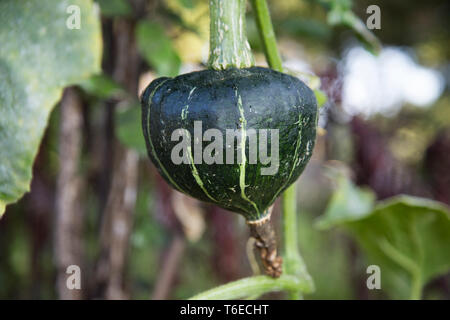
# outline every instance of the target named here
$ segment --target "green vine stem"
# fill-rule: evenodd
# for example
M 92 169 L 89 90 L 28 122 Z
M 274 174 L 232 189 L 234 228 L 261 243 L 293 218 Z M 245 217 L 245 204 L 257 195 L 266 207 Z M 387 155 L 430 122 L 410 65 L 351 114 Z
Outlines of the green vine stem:
M 296 183 L 295 183 L 287 189 L 282 195 L 283 215 L 284 246 L 284 271 L 286 274 L 293 275 L 303 278 L 308 282 L 309 288 L 312 292 L 314 289 L 314 284 L 311 277 L 307 271 L 306 266 L 299 252 L 297 230 L 298 230 L 297 215 L 296 190 Z M 292 300 L 302 299 L 301 290 L 288 291 L 289 297 Z
M 224 300 L 239 299 L 249 297 L 249 296 L 256 297 L 269 292 L 280 291 L 286 291 L 290 292 L 295 291 L 310 292 L 311 290 L 309 280 L 298 277 L 289 275 L 283 275 L 276 279 L 265 276 L 255 276 L 238 280 L 212 289 L 191 297 L 190 300 Z
M 246 6 L 246 0 L 210 0 L 210 51 L 208 65 L 210 69 L 221 70 L 232 67 L 241 68 L 251 67 L 254 63 L 254 59 L 247 39 L 246 32 L 245 14 Z
M 259 34 L 262 41 L 265 54 L 268 63 L 271 68 L 280 72 L 283 72 L 282 62 L 277 46 L 276 38 L 270 16 L 269 10 L 267 5 L 266 0 L 250 0 L 254 11 Z

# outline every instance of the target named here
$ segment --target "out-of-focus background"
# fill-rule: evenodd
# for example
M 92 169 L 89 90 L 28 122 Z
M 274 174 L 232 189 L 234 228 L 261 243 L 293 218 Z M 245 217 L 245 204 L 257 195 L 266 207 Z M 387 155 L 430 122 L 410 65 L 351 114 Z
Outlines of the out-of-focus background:
M 298 241 L 304 260 L 316 286 L 315 293 L 305 295 L 305 299 L 375 299 L 408 298 L 416 270 L 421 275 L 424 299 L 450 299 L 450 231 L 448 219 L 450 200 L 450 2 L 443 0 L 418 1 L 380 0 L 343 1 L 325 0 L 269 0 L 269 4 L 280 50 L 286 69 L 315 84 L 328 97 L 320 111 L 319 132 L 312 159 L 298 182 Z M 159 76 L 170 76 L 205 68 L 208 52 L 209 22 L 208 0 L 97 0 L 100 9 L 103 47 L 102 73 L 64 91 L 63 97 L 51 114 L 33 169 L 32 190 L 16 203 L 8 206 L 0 222 L 0 298 L 17 299 L 81 298 L 86 299 L 184 299 L 202 291 L 252 274 L 247 248 L 248 230 L 242 217 L 210 205 L 201 204 L 174 191 L 161 179 L 146 155 L 141 129 L 138 95 L 149 82 Z M 249 6 L 247 21 L 248 37 L 258 65 L 266 65 L 252 11 Z M 66 268 L 70 263 L 81 267 L 83 289 L 69 291 L 65 286 Z M 381 266 L 382 289 L 370 291 L 366 285 L 368 265 Z M 367 33 L 365 29 L 369 5 L 377 5 L 381 11 L 381 28 Z M 281 226 L 280 204 L 277 200 L 272 220 L 278 231 Z M 411 244 L 418 240 L 422 255 L 416 259 Z M 370 215 L 369 219 L 347 222 L 360 215 Z M 284 298 L 282 293 L 273 293 L 264 298 Z M 393 198 L 401 193 L 421 198 Z M 442 206 L 426 202 L 423 198 L 437 200 Z M 388 246 L 383 237 L 397 246 Z

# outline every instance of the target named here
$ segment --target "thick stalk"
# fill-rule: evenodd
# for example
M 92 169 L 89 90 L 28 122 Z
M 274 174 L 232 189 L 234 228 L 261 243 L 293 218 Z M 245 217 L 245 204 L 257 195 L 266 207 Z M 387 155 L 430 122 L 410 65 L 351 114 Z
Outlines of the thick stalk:
M 246 0 L 210 0 L 210 52 L 208 64 L 210 68 L 217 70 L 223 70 L 231 67 L 242 68 L 250 67 L 254 64 L 254 60 L 251 51 L 246 35 L 245 11 L 246 7 Z
M 283 196 L 283 208 L 285 240 L 285 252 L 288 262 L 285 266 L 286 273 L 275 279 L 264 276 L 256 276 L 235 281 L 199 294 L 191 298 L 200 300 L 211 299 L 236 299 L 250 297 L 257 297 L 268 292 L 285 290 L 290 294 L 290 298 L 295 299 L 301 298 L 301 292 L 307 293 L 313 291 L 314 287 L 312 280 L 308 273 L 298 250 L 297 241 L 296 193 L 294 185 L 287 189 Z M 282 71 L 281 59 L 278 53 L 272 25 L 267 5 L 264 0 L 251 0 L 256 13 L 257 23 L 259 27 L 260 35 L 265 47 L 266 57 L 270 67 L 278 71 Z M 250 226 L 253 235 L 256 239 L 265 237 L 266 228 L 259 226 Z M 214 18 L 213 10 L 218 10 L 220 1 L 211 0 L 211 17 Z M 211 53 L 217 47 L 213 45 L 215 40 L 211 39 Z M 215 36 L 213 30 L 213 26 L 211 26 L 211 38 Z M 214 60 L 213 54 L 211 54 L 210 61 Z M 266 248 L 273 247 L 268 245 Z
M 216 70 L 221 70 L 232 67 L 239 68 L 244 68 L 251 67 L 254 63 L 252 53 L 246 37 L 245 20 L 246 0 L 210 0 L 210 48 L 209 67 Z M 255 243 L 260 255 L 264 267 L 265 273 L 273 277 L 279 277 L 282 269 L 281 264 L 281 258 L 277 256 L 276 241 L 275 235 L 268 219 L 264 219 L 253 223 L 248 222 L 252 236 L 256 239 Z

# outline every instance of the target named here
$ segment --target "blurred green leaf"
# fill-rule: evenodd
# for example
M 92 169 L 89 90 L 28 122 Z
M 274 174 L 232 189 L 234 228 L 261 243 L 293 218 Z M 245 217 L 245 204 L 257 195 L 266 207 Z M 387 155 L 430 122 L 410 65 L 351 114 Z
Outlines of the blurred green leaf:
M 141 155 L 145 156 L 147 154 L 145 142 L 142 131 L 141 122 L 141 109 L 140 104 L 136 101 L 129 106 L 123 107 L 117 109 L 115 115 L 116 130 L 116 134 L 121 142 L 126 146 L 135 150 Z
M 423 286 L 434 277 L 450 272 L 450 209 L 438 202 L 427 199 L 403 195 L 391 198 L 373 205 L 367 194 L 353 186 L 351 192 L 339 190 L 345 188 L 345 183 L 341 182 L 340 187 L 333 196 L 323 217 L 318 221 L 318 227 L 327 228 L 334 226 L 342 226 L 352 234 L 364 250 L 370 261 L 381 268 L 381 276 L 382 286 L 393 298 L 420 298 Z
M 168 7 L 163 7 L 159 9 L 159 11 L 161 18 L 165 21 L 170 21 L 171 24 L 179 26 L 186 31 L 190 31 L 198 35 L 200 35 L 199 26 L 195 24 L 187 23 L 180 14 Z
M 321 82 L 320 77 L 312 73 L 308 72 L 304 72 L 287 68 L 288 67 L 284 67 L 284 72 L 300 79 L 312 90 L 316 90 L 317 89 L 321 86 Z
M 324 215 L 318 219 L 316 226 L 320 229 L 326 229 L 334 226 L 361 219 L 369 215 L 373 208 L 375 201 L 375 194 L 370 190 L 356 187 L 344 174 L 341 173 L 336 176 L 336 190 L 332 195 Z
M 319 3 L 329 9 L 337 10 L 338 9 L 344 11 L 351 10 L 351 9 L 353 5 L 353 1 L 351 0 L 315 0 Z
M 132 8 L 127 0 L 95 0 L 99 3 L 101 10 L 102 15 L 106 17 L 114 17 L 123 16 L 121 17 L 130 16 L 132 13 Z
M 60 98 L 64 87 L 86 78 L 100 70 L 102 41 L 98 11 L 91 0 L 66 0 L 58 1 L 57 6 L 53 0 L 29 1 L 4 0 L 0 2 L 0 155 L 0 215 L 4 212 L 6 204 L 17 201 L 29 189 L 32 175 L 32 166 L 52 108 Z M 80 14 L 80 29 L 69 29 L 65 23 L 73 21 L 76 11 L 67 11 L 70 6 L 78 6 Z
M 102 74 L 95 75 L 79 83 L 79 86 L 87 93 L 93 96 L 103 99 L 117 98 L 117 99 L 125 97 L 127 94 L 126 90 L 116 82 L 110 77 L 102 73 Z
M 139 50 L 144 58 L 156 71 L 161 76 L 176 76 L 179 72 L 181 64 L 181 59 L 173 47 L 171 39 L 166 35 L 163 27 L 155 22 L 146 21 L 142 21 L 138 23 L 136 31 L 136 36 Z
M 381 50 L 382 46 L 378 38 L 374 34 L 373 32 L 368 29 L 363 21 L 351 11 L 331 11 L 328 16 L 328 20 L 331 25 L 342 25 L 351 28 L 355 32 L 358 37 L 364 44 L 367 50 L 369 50 L 373 54 L 378 54 Z
M 313 214 L 302 210 L 297 216 L 299 220 L 298 227 L 298 234 L 300 251 L 304 259 L 307 263 L 308 271 L 314 280 L 315 291 L 305 296 L 306 299 L 353 299 L 354 295 L 352 283 L 351 264 L 355 262 L 350 259 L 350 251 L 348 247 L 348 242 L 337 232 L 322 232 L 313 227 L 312 218 Z
M 297 16 L 292 18 L 283 19 L 276 27 L 280 32 L 284 31 L 295 37 L 308 37 L 322 41 L 328 41 L 332 34 L 331 29 L 328 25 L 320 21 L 314 19 L 310 19 L 303 17 L 299 20 Z
M 178 1 L 182 6 L 190 9 L 194 7 L 194 1 L 192 0 L 178 0 Z
M 319 89 L 315 89 L 314 92 L 317 102 L 319 108 L 321 108 L 328 100 L 328 98 L 325 92 Z
M 374 34 L 374 33 L 367 28 L 365 24 L 352 10 L 352 0 L 316 0 L 328 11 L 327 18 L 328 24 L 332 26 L 344 26 L 352 29 L 358 37 L 365 45 L 367 49 L 374 54 L 378 54 L 381 50 L 382 45 L 379 40 Z

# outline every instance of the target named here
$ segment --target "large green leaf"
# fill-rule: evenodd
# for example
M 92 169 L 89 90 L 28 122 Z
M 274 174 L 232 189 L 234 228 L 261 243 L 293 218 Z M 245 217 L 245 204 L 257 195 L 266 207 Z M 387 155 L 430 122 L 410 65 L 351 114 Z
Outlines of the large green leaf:
M 46 126 L 49 114 L 56 102 L 60 99 L 63 87 L 77 82 L 100 70 L 101 54 L 101 31 L 97 8 L 91 0 L 1 0 L 0 5 L 0 171 L 0 215 L 3 213 L 7 204 L 17 201 L 29 188 L 32 175 L 32 164 L 35 157 Z M 78 6 L 80 14 L 80 29 L 69 29 L 66 24 L 76 11 L 67 10 L 71 6 Z
M 318 222 L 318 227 L 327 228 L 334 226 L 342 226 L 352 234 L 365 251 L 371 263 L 378 265 L 381 269 L 382 288 L 394 298 L 420 298 L 423 286 L 431 279 L 450 271 L 450 208 L 438 202 L 422 198 L 403 195 L 391 198 L 376 204 L 367 199 L 367 194 L 358 189 L 354 186 L 350 187 L 354 189 L 345 201 L 341 188 L 336 192 L 338 196 L 333 196 L 324 215 Z M 338 186 L 342 186 L 346 183 L 341 182 Z M 355 207 L 358 203 L 363 205 Z M 365 205 L 366 211 L 362 210 Z

